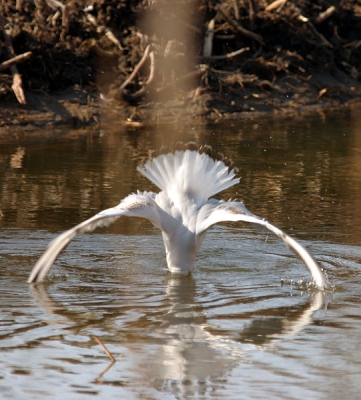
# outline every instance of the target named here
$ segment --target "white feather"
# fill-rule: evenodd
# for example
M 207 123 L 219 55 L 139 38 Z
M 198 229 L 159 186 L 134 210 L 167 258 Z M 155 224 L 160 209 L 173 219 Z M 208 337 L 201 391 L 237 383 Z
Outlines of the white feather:
M 52 242 L 32 270 L 28 282 L 35 282 L 42 281 L 46 276 L 55 260 L 77 234 L 91 231 L 98 227 L 109 225 L 122 216 L 130 216 L 146 218 L 162 231 L 166 254 L 168 268 L 172 273 L 181 274 L 187 274 L 192 270 L 196 255 L 204 239 L 207 230 L 216 223 L 228 221 L 241 221 L 264 227 L 282 239 L 286 245 L 306 264 L 316 285 L 321 288 L 325 287 L 327 282 L 320 268 L 310 254 L 297 242 L 278 228 L 250 212 L 241 202 L 231 201 L 226 202 L 210 199 L 210 197 L 238 183 L 240 178 L 235 178 L 234 171 L 229 172 L 228 167 L 221 161 L 215 161 L 205 153 L 201 154 L 196 151 L 187 150 L 158 156 L 137 170 L 162 190 L 158 194 L 147 192 L 138 192 L 127 197 L 117 206 L 103 211 L 62 234 Z
M 240 179 L 235 177 L 234 171 L 229 172 L 227 166 L 221 161 L 215 161 L 205 153 L 201 154 L 196 151 L 188 151 L 182 152 L 179 151 L 159 156 L 152 161 L 148 161 L 143 167 L 137 167 L 138 171 L 165 192 L 172 201 L 181 209 L 184 197 L 191 199 L 200 205 L 207 201 L 210 197 L 238 183 Z

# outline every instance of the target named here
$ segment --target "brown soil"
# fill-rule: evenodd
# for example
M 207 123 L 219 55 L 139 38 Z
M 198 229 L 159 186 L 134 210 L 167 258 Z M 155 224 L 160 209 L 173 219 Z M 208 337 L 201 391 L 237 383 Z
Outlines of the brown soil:
M 144 121 L 185 117 L 216 118 L 233 118 L 260 113 L 282 113 L 338 106 L 361 98 L 360 68 L 361 62 L 361 6 L 357 0 L 317 0 L 313 1 L 293 0 L 274 2 L 270 0 L 225 1 L 207 0 L 73 0 L 0 0 L 0 12 L 14 49 L 14 55 L 6 43 L 5 34 L 0 32 L 0 64 L 13 56 L 32 51 L 32 56 L 16 66 L 22 78 L 27 105 L 20 105 L 12 91 L 12 73 L 10 69 L 0 72 L 0 127 L 101 123 L 112 118 L 130 124 L 140 124 Z M 206 57 L 204 47 L 208 24 L 214 18 L 214 38 L 208 42 L 213 46 Z M 324 21 L 319 20 L 323 12 L 332 6 L 336 9 Z M 138 65 L 140 70 L 131 78 L 132 72 Z M 237 55 L 232 53 L 248 48 Z

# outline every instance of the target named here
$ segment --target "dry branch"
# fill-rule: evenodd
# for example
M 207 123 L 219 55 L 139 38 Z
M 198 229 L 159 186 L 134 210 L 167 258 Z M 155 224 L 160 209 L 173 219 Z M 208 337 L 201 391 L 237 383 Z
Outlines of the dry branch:
M 207 29 L 205 33 L 203 49 L 203 56 L 205 57 L 209 57 L 212 55 L 213 45 L 214 32 L 215 18 L 211 19 L 213 20 L 210 20 L 207 26 Z
M 96 336 L 93 337 L 96 339 L 96 340 L 100 345 L 114 364 L 115 360 L 116 361 L 112 354 L 109 351 L 100 339 Z
M 17 71 L 17 69 L 15 72 L 16 66 L 12 66 L 14 67 L 11 67 L 13 76 L 13 83 L 11 87 L 14 92 L 15 95 L 20 104 L 26 104 L 26 99 L 23 91 L 22 84 L 22 80 L 21 76 Z
M 13 90 L 16 97 L 20 104 L 26 104 L 26 99 L 23 91 L 21 75 L 18 72 L 17 68 L 14 63 L 10 68 L 13 78 L 12 90 Z M 10 36 L 8 32 L 5 28 L 5 23 L 2 15 L 0 13 L 0 28 L 3 32 L 4 40 L 10 56 L 15 56 L 15 52 L 12 44 Z
M 226 10 L 220 5 L 216 5 L 215 9 L 220 12 L 226 21 L 235 29 L 240 33 L 258 42 L 263 46 L 264 42 L 262 36 L 246 29 L 241 26 L 240 24 L 233 20 Z
M 224 54 L 226 55 L 208 56 L 202 56 L 201 59 L 205 61 L 221 60 L 228 59 L 235 57 L 245 52 L 250 50 L 249 46 L 244 48 L 240 49 L 230 53 Z
M 45 18 L 43 14 L 44 7 L 45 3 L 44 0 L 34 0 L 35 5 L 36 9 L 35 13 L 36 19 L 39 24 L 43 25 L 45 21 Z
M 323 12 L 319 14 L 316 20 L 316 23 L 319 24 L 321 23 L 333 15 L 336 10 L 336 7 L 334 6 L 330 6 L 328 9 Z
M 179 84 L 182 84 L 197 78 L 201 76 L 208 68 L 207 66 L 202 64 L 197 69 L 177 78 L 175 82 L 171 82 L 164 85 L 160 88 L 157 89 L 157 92 L 160 93 L 165 90 L 167 90 Z
M 276 9 L 278 13 L 283 7 L 287 1 L 288 0 L 275 0 L 275 1 L 268 5 L 265 9 L 265 11 L 272 11 Z
M 24 0 L 16 0 L 16 10 L 18 11 L 22 11 L 23 1 Z
M 249 10 L 249 15 L 250 25 L 251 29 L 254 29 L 255 11 L 255 7 L 254 0 L 248 0 Z
M 152 51 L 149 53 L 150 65 L 150 71 L 149 76 L 147 80 L 143 85 L 143 87 L 133 94 L 132 93 L 131 97 L 133 100 L 139 97 L 145 93 L 146 89 L 150 84 L 153 81 L 155 73 L 155 62 L 154 51 Z
M 1 63 L 0 66 L 0 72 L 1 72 L 19 63 L 23 62 L 32 56 L 32 52 L 28 52 L 15 56 L 12 58 L 8 60 Z
M 232 4 L 233 6 L 235 18 L 237 20 L 239 20 L 239 11 L 238 0 L 233 0 Z
M 97 26 L 97 32 L 99 33 L 104 32 L 105 35 L 108 39 L 110 41 L 114 44 L 121 50 L 123 50 L 123 48 L 121 44 L 110 29 L 102 25 L 98 25 L 96 18 L 92 15 L 88 13 L 87 12 L 86 16 L 89 22 L 93 24 L 96 28 Z
M 47 7 L 52 10 L 58 12 L 60 9 L 62 16 L 62 25 L 65 29 L 67 32 L 69 29 L 69 19 L 67 6 L 57 0 L 34 0 L 34 1 L 36 8 L 36 16 L 38 20 L 41 24 L 45 22 L 44 11 Z
M 146 82 L 145 81 L 145 85 L 149 85 L 152 82 L 154 78 L 155 62 L 154 52 L 153 51 L 149 53 L 150 63 L 150 73 L 148 78 Z
M 333 45 L 320 33 L 310 21 L 307 21 L 308 26 L 309 26 L 315 35 L 319 37 L 325 46 L 326 46 L 332 49 L 333 47 Z
M 47 5 L 52 9 L 55 10 L 61 9 L 62 11 L 65 7 L 65 5 L 60 2 L 61 1 L 55 0 L 46 0 Z
M 126 81 L 124 82 L 123 83 L 120 88 L 121 90 L 125 88 L 134 78 L 141 68 L 145 62 L 148 56 L 150 50 L 150 46 L 149 44 L 146 48 L 142 57 L 138 64 L 136 65 L 133 71 Z

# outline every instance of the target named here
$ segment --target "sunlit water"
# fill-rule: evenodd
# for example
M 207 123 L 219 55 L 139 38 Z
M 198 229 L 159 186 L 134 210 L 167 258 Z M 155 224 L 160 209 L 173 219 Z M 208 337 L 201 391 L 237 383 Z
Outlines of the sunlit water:
M 101 130 L 23 133 L 0 137 L 0 306 L 0 398 L 50 399 L 115 398 L 138 399 L 210 398 L 295 399 L 358 398 L 361 388 L 360 320 L 361 200 L 361 121 L 358 110 L 303 118 L 249 120 L 208 125 L 197 122 L 130 130 L 114 127 Z M 157 190 L 154 186 L 136 172 L 136 166 L 147 153 L 147 149 L 196 138 L 200 143 L 207 143 L 233 158 L 240 171 L 241 183 L 219 197 L 243 199 L 249 209 L 300 239 L 325 269 L 334 287 L 333 291 L 323 293 L 308 289 L 309 276 L 303 264 L 276 238 L 257 231 L 245 224 L 228 224 L 216 227 L 209 232 L 198 256 L 194 273 L 187 278 L 172 278 L 166 271 L 163 244 L 159 232 L 147 222 L 137 219 L 121 219 L 111 227 L 76 238 L 53 267 L 51 277 L 45 284 L 27 285 L 26 281 L 33 265 L 47 245 L 56 235 L 103 209 L 118 203 L 120 199 L 135 190 Z M 94 337 L 98 336 L 117 360 L 113 364 Z

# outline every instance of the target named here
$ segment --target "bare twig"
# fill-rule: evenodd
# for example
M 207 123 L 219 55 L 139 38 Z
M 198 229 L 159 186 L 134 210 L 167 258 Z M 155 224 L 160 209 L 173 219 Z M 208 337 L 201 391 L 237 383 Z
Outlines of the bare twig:
M 178 21 L 188 28 L 196 33 L 201 35 L 203 33 L 202 29 L 199 28 L 182 20 Z
M 57 0 L 46 0 L 47 5 L 52 9 L 55 10 L 61 9 L 62 11 L 65 7 L 65 5 L 59 1 Z
M 210 57 L 212 54 L 213 44 L 214 32 L 215 18 L 213 18 L 213 19 L 209 21 L 205 35 L 203 49 L 203 56 L 206 57 Z
M 67 6 L 58 0 L 34 0 L 34 3 L 36 7 L 36 17 L 40 23 L 44 23 L 45 19 L 43 12 L 47 5 L 50 9 L 54 11 L 59 11 L 60 9 L 62 16 L 62 25 L 65 29 L 67 32 L 69 29 L 69 21 L 68 10 Z
M 318 97 L 318 99 L 320 98 L 327 93 L 328 89 L 329 88 L 325 88 L 321 89 L 318 93 L 317 99 Z
M 281 11 L 281 10 L 285 4 L 286 4 L 287 0 L 275 0 L 275 1 L 269 4 L 265 9 L 265 11 L 272 11 L 276 9 L 277 9 L 277 12 Z
M 350 47 L 355 49 L 359 49 L 357 48 L 361 47 L 361 40 L 355 40 L 357 41 L 353 41 L 348 43 L 342 46 L 345 48 L 350 48 Z
M 333 48 L 333 45 L 320 33 L 309 19 L 310 18 L 308 18 L 301 14 L 301 10 L 298 7 L 294 6 L 294 10 L 296 11 L 298 15 L 298 19 L 303 22 L 307 24 L 314 34 L 322 41 L 324 45 L 330 48 Z
M 314 34 L 320 38 L 324 45 L 330 48 L 333 48 L 333 45 L 320 33 L 310 21 L 307 21 L 308 26 L 310 27 Z
M 20 104 L 26 104 L 26 100 L 25 95 L 23 91 L 22 84 L 22 80 L 21 75 L 17 72 L 15 72 L 16 66 L 12 66 L 14 67 L 11 67 L 13 76 L 13 83 L 11 87 L 14 92 L 15 95 Z M 13 70 L 14 68 L 14 72 Z
M 233 0 L 233 6 L 235 18 L 237 20 L 239 20 L 239 11 L 238 2 L 237 0 Z
M 108 39 L 110 41 L 114 44 L 120 49 L 118 50 L 123 50 L 123 48 L 121 44 L 118 39 L 117 39 L 113 33 L 109 28 L 105 28 L 105 35 Z
M 16 0 L 16 10 L 18 11 L 22 11 L 23 1 L 24 0 Z
M 336 7 L 334 6 L 330 6 L 328 9 L 323 12 L 319 14 L 316 20 L 316 23 L 319 24 L 321 23 L 333 15 L 336 10 Z
M 150 50 L 150 46 L 149 44 L 146 48 L 142 57 L 138 64 L 136 65 L 132 73 L 131 74 L 121 86 L 120 88 L 121 90 L 125 88 L 134 78 L 139 71 L 145 62 L 148 56 Z
M 112 354 L 109 351 L 100 339 L 96 336 L 93 337 L 96 339 L 96 340 L 100 345 L 106 353 L 111 360 L 113 364 L 116 361 Z
M 16 65 L 13 63 L 10 68 L 13 78 L 12 90 L 13 90 L 16 97 L 20 104 L 26 104 L 26 99 L 23 91 L 21 75 L 18 72 Z M 0 13 L 0 28 L 3 32 L 4 40 L 10 56 L 15 56 L 15 52 L 12 44 L 10 36 L 8 32 L 5 28 L 5 23 L 2 15 Z
M 188 81 L 196 78 L 204 73 L 206 69 L 206 66 L 201 65 L 200 68 L 182 76 L 176 79 L 176 84 L 184 83 Z
M 87 12 L 86 16 L 89 22 L 93 24 L 96 28 L 97 26 L 97 32 L 99 33 L 104 32 L 105 36 L 114 44 L 121 50 L 123 50 L 123 48 L 121 44 L 110 29 L 102 25 L 98 25 L 96 18 L 92 15 L 88 13 Z
M 43 14 L 45 4 L 45 0 L 34 0 L 35 5 L 36 9 L 35 14 L 36 19 L 39 24 L 43 24 L 45 22 L 45 18 Z
M 255 7 L 254 0 L 248 0 L 249 8 L 249 15 L 250 25 L 251 29 L 254 29 L 255 11 Z
M 207 66 L 203 64 L 199 66 L 199 68 L 187 74 L 181 76 L 174 81 L 176 82 L 171 82 L 166 84 L 160 88 L 157 89 L 158 94 L 159 93 L 163 91 L 173 87 L 178 84 L 182 84 L 194 79 L 202 75 L 208 68 Z
M 167 58 L 171 53 L 170 54 L 171 50 L 171 49 L 174 43 L 175 45 L 177 41 L 175 40 L 168 40 L 167 42 L 167 46 L 166 44 L 165 49 L 163 54 L 164 58 Z
M 234 21 L 228 13 L 221 5 L 218 5 L 214 8 L 219 11 L 227 22 L 235 29 L 240 33 L 258 42 L 263 45 L 264 43 L 262 36 L 246 29 L 243 27 L 238 23 Z
M 249 46 L 244 48 L 240 49 L 230 53 L 224 54 L 226 55 L 211 56 L 205 57 L 207 56 L 202 56 L 201 59 L 204 60 L 209 61 L 218 60 L 222 60 L 232 58 L 237 56 L 245 52 L 250 50 Z
M 145 81 L 145 86 L 147 86 L 153 81 L 154 77 L 155 65 L 155 60 L 154 53 L 152 50 L 149 54 L 150 64 L 150 71 L 149 76 L 146 82 Z
M 68 8 L 66 5 L 62 10 L 62 25 L 66 32 L 70 31 L 69 30 L 69 26 L 70 24 L 69 19 L 69 15 Z
M 1 63 L 0 66 L 0 72 L 1 72 L 13 66 L 26 60 L 32 56 L 32 52 L 28 52 L 21 54 L 13 57 L 13 58 L 10 59 Z
M 131 97 L 133 100 L 139 97 L 144 94 L 148 86 L 150 85 L 154 78 L 155 66 L 155 60 L 154 53 L 152 50 L 149 54 L 150 64 L 150 71 L 149 76 L 147 80 L 143 85 L 143 87 L 133 94 L 132 93 Z
M 221 40 L 226 40 L 228 41 L 233 40 L 237 37 L 236 36 L 235 34 L 224 34 L 226 35 L 220 34 L 216 34 L 215 37 L 216 39 Z

